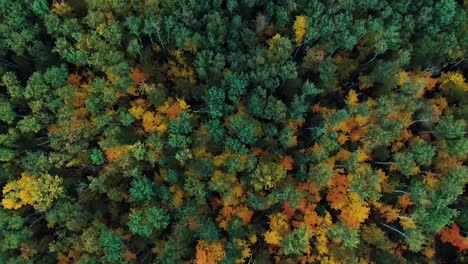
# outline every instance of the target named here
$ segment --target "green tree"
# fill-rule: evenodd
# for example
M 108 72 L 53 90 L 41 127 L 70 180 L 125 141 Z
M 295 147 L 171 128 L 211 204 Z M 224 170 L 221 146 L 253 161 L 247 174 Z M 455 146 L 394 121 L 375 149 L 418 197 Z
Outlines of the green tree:
M 332 226 L 329 231 L 330 238 L 335 239 L 342 243 L 343 247 L 349 247 L 354 248 L 358 246 L 360 242 L 359 235 L 359 230 L 352 228 L 348 227 L 345 223 L 339 223 Z
M 99 166 L 105 163 L 106 160 L 103 153 L 97 148 L 93 148 L 91 152 L 91 153 L 90 157 L 93 163 Z
M 310 235 L 307 231 L 305 227 L 300 227 L 302 228 L 297 228 L 295 229 L 282 240 L 281 244 L 282 250 L 283 250 L 285 255 L 289 256 L 294 255 L 302 255 L 309 244 Z
M 82 206 L 80 204 L 65 200 L 59 200 L 48 212 L 46 217 L 48 224 L 54 226 L 58 226 L 62 225 L 71 231 L 79 232 L 86 227 L 88 223 L 92 218 L 91 214 Z
M 13 122 L 16 116 L 16 114 L 13 109 L 9 102 L 0 102 L 0 121 L 2 121 L 6 123 L 11 125 Z
M 122 237 L 113 233 L 113 231 L 109 229 L 106 229 L 101 232 L 99 239 L 99 244 L 101 245 L 104 252 L 103 261 L 107 263 L 128 263 L 122 259 L 121 257 L 124 252 L 123 247 Z
M 146 177 L 143 177 L 132 180 L 130 189 L 129 191 L 130 195 L 134 201 L 138 202 L 151 201 L 155 194 L 153 187 L 153 183 L 147 178 Z
M 13 250 L 19 249 L 21 245 L 28 242 L 32 237 L 33 233 L 31 229 L 27 228 L 24 218 L 19 215 L 19 213 L 13 211 L 0 208 L 0 226 L 2 230 L 0 237 L 0 250 L 1 254 L 0 255 L 4 256 L 4 253 Z
M 163 209 L 155 207 L 151 207 L 141 212 L 137 211 L 132 212 L 129 216 L 128 226 L 131 232 L 143 236 L 150 236 L 154 232 L 162 230 L 166 228 L 169 224 L 170 220 L 169 216 Z
M 465 134 L 465 121 L 460 119 L 456 120 L 453 116 L 449 115 L 451 116 L 446 116 L 442 117 L 438 124 L 436 126 L 434 130 L 434 136 L 440 139 L 455 139 L 461 137 Z
M 434 147 L 429 144 L 426 142 L 417 138 L 409 143 L 412 145 L 410 150 L 415 161 L 419 164 L 425 166 L 429 166 L 432 162 L 433 157 L 435 156 L 435 152 Z

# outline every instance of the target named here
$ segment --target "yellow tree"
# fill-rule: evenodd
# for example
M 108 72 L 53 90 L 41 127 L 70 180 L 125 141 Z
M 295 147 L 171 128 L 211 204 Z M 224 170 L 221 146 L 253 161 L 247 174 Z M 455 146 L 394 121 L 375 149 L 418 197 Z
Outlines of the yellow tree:
M 289 221 L 287 215 L 286 215 L 282 213 L 276 213 L 268 216 L 270 220 L 269 224 L 270 226 L 270 231 L 268 231 L 264 234 L 265 242 L 270 245 L 273 246 L 280 246 L 280 243 L 284 236 L 284 235 L 289 233 L 290 229 Z
M 462 73 L 458 72 L 452 72 L 446 72 L 442 73 L 440 78 L 441 82 L 440 86 L 442 90 L 450 88 L 451 86 L 457 89 L 461 90 L 465 92 L 468 91 L 468 83 L 466 83 Z
M 370 210 L 366 202 L 363 201 L 356 192 L 350 192 L 349 195 L 349 204 L 344 208 L 342 210 L 339 217 L 351 227 L 359 227 L 361 223 L 365 221 L 369 214 Z
M 25 172 L 21 174 L 21 178 L 16 181 L 8 183 L 3 189 L 3 196 L 2 205 L 7 209 L 18 209 L 26 205 L 30 205 L 40 211 L 44 211 L 51 207 L 52 203 L 63 194 L 62 178 L 56 176 L 52 176 L 48 174 L 38 175 L 33 175 Z
M 295 34 L 295 39 L 297 47 L 298 46 L 300 46 L 304 40 L 307 30 L 307 23 L 306 16 L 296 16 L 296 19 L 293 26 Z
M 162 115 L 158 113 L 154 114 L 154 113 L 150 111 L 146 111 L 142 116 L 142 123 L 143 127 L 146 132 L 157 132 L 161 134 L 165 132 L 166 131 L 168 126 L 167 123 L 166 118 Z

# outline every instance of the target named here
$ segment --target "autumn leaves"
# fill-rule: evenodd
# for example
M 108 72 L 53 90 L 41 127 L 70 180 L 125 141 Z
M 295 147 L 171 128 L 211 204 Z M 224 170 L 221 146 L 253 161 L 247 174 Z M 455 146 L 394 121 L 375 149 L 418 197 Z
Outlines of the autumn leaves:
M 56 176 L 52 176 L 48 174 L 33 174 L 25 172 L 21 174 L 21 178 L 16 181 L 10 182 L 3 187 L 3 195 L 2 204 L 5 209 L 18 209 L 24 206 L 29 205 L 40 211 L 47 211 L 57 199 L 62 196 L 64 192 L 62 178 Z

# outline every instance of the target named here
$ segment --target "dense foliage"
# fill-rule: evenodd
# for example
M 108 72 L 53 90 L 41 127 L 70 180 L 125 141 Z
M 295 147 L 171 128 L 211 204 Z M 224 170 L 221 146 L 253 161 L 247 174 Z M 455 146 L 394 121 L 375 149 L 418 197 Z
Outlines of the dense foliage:
M 468 43 L 466 1 L 406 0 L 178 0 L 0 0 L 0 185 L 2 189 L 0 212 L 0 263 L 161 263 L 165 264 L 258 263 L 467 263 L 468 200 L 464 189 L 468 182 L 466 125 L 468 92 L 466 54 Z

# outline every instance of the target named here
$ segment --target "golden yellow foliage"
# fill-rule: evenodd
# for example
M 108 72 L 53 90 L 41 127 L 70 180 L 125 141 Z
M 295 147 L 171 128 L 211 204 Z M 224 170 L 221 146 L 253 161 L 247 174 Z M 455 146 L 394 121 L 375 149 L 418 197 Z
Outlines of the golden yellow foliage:
M 452 84 L 457 88 L 467 93 L 468 89 L 468 84 L 466 83 L 462 73 L 458 72 L 451 71 L 451 72 L 442 73 L 440 77 L 441 85 L 439 86 L 443 89 L 444 89 L 448 87 L 448 85 Z
M 138 90 L 135 86 L 132 86 L 127 89 L 127 93 L 133 96 L 137 96 L 139 95 Z
M 325 228 L 319 228 L 315 233 L 315 240 L 316 238 L 315 245 L 314 245 L 320 255 L 326 255 L 328 252 L 328 243 L 329 241 L 327 235 L 327 229 Z
M 275 246 L 279 246 L 284 234 L 287 234 L 290 230 L 289 221 L 288 223 L 288 218 L 285 214 L 281 213 L 276 213 L 268 216 L 270 220 L 269 224 L 270 226 L 270 231 L 269 231 L 264 234 L 265 242 L 270 245 Z
M 7 209 L 18 209 L 25 205 L 32 205 L 36 210 L 44 211 L 51 207 L 52 203 L 63 194 L 62 179 L 57 176 L 53 176 L 46 174 L 38 176 L 29 174 L 25 172 L 21 174 L 21 178 L 14 182 L 8 183 L 3 189 L 3 196 L 2 205 Z
M 26 203 L 19 198 L 19 191 L 20 187 L 16 181 L 12 182 L 10 182 L 6 184 L 3 188 L 3 193 L 4 199 L 3 197 L 2 203 L 3 207 L 7 209 L 18 209 L 25 205 Z
M 368 160 L 369 158 L 369 157 L 366 152 L 362 149 L 359 149 L 355 152 L 357 152 L 357 158 L 358 162 L 363 162 Z
M 278 34 L 276 34 L 272 37 L 273 38 L 271 39 L 276 41 L 281 39 L 281 35 L 277 33 Z
M 405 217 L 401 217 L 399 220 L 401 226 L 405 229 L 413 229 L 417 227 L 415 222 L 410 218 Z
M 33 177 L 23 172 L 22 176 L 17 182 L 20 190 L 18 194 L 18 197 L 26 204 L 32 205 L 34 203 L 35 193 L 39 190 L 36 190 L 37 186 L 35 186 L 35 181 L 37 180 Z
M 448 103 L 445 97 L 439 97 L 431 100 L 434 108 L 435 116 L 439 117 L 449 109 L 448 107 Z M 445 113 L 448 114 L 450 113 Z
M 345 143 L 349 138 L 345 133 L 340 133 L 337 139 L 337 140 L 340 144 L 341 145 Z
M 267 231 L 264 235 L 265 242 L 270 245 L 275 246 L 279 246 L 281 241 L 282 237 L 277 231 L 273 231 L 273 230 L 271 231 Z
M 356 123 L 354 119 L 349 119 L 345 120 L 336 125 L 333 129 L 335 131 L 340 131 L 344 132 L 349 133 L 357 126 L 357 121 Z
M 296 16 L 296 18 L 293 27 L 294 28 L 296 45 L 299 46 L 301 45 L 304 40 L 307 30 L 307 21 L 306 16 Z
M 254 234 L 252 235 L 247 239 L 251 242 L 249 243 L 255 244 L 257 241 L 257 236 Z
M 346 98 L 345 103 L 350 106 L 355 107 L 358 105 L 359 101 L 357 92 L 355 90 L 351 89 L 348 93 L 348 94 Z
M 235 261 L 236 264 L 241 264 L 246 263 L 247 258 L 248 258 L 251 256 L 252 252 L 249 246 L 250 246 L 249 241 L 247 240 L 236 239 L 235 242 L 238 247 L 241 248 L 241 257 L 237 258 Z
M 327 211 L 325 211 L 325 217 L 323 219 L 323 223 L 328 226 L 331 226 L 333 222 L 332 223 L 332 218 L 331 214 Z
M 428 246 L 423 249 L 422 254 L 429 258 L 433 258 L 434 257 L 436 252 L 433 248 L 434 247 Z
M 183 110 L 188 110 L 190 107 L 191 106 L 187 104 L 184 99 L 179 99 L 178 97 L 177 102 L 178 106 Z
M 143 115 L 148 107 L 148 106 L 147 102 L 143 99 L 136 99 L 130 103 L 132 107 L 129 109 L 129 113 L 133 115 L 137 120 L 141 119 Z
M 359 227 L 361 223 L 365 221 L 369 215 L 370 209 L 367 205 L 367 203 L 362 200 L 356 192 L 351 192 L 349 195 L 349 199 L 350 203 L 343 209 L 339 217 L 351 227 Z
M 164 120 L 164 116 L 158 113 L 154 114 L 153 112 L 148 111 L 143 114 L 142 119 L 142 123 L 143 127 L 146 132 L 157 132 L 162 134 L 166 131 L 168 126 L 166 121 Z
M 368 124 L 369 117 L 361 116 L 363 115 L 359 114 L 355 116 L 355 120 L 360 127 L 364 126 Z
M 399 74 L 399 78 L 398 85 L 400 86 L 407 82 L 409 78 L 409 72 L 405 71 L 401 71 Z

